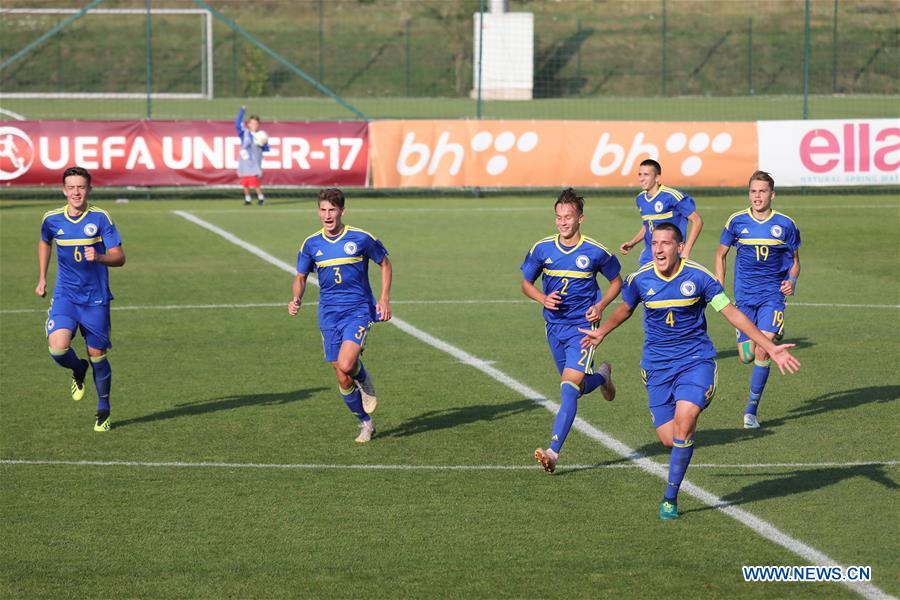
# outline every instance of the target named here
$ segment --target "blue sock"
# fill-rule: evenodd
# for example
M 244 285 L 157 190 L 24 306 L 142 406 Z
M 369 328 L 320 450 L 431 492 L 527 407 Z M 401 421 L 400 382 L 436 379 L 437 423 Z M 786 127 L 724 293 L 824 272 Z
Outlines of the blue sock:
M 569 432 L 577 412 L 577 400 L 580 395 L 580 391 L 577 385 L 570 382 L 565 381 L 561 383 L 561 406 L 555 418 L 553 426 L 550 448 L 559 454 Z
M 750 382 L 750 390 L 748 403 L 744 413 L 755 415 L 757 414 L 758 405 L 760 400 L 768 378 L 770 370 L 770 360 L 763 361 L 755 360 Z
M 111 367 L 106 355 L 99 357 L 90 357 L 93 371 L 93 378 L 98 397 L 97 414 L 110 414 L 110 394 L 112 374 Z
M 694 443 L 692 439 L 684 440 L 673 438 L 673 447 L 671 451 L 668 479 L 664 499 L 676 503 L 679 488 L 683 480 L 692 456 Z
M 49 351 L 52 359 L 62 367 L 72 370 L 74 375 L 83 374 L 82 369 L 82 364 L 75 351 L 70 347 L 64 350 L 49 348 Z
M 353 373 L 350 374 L 352 378 L 357 381 L 362 381 L 367 377 L 367 372 L 361 360 L 358 359 Z
M 358 389 L 346 390 L 340 388 L 340 393 L 345 403 L 351 412 L 361 421 L 367 421 L 372 418 L 363 410 L 361 395 Z
M 590 393 L 599 387 L 606 383 L 606 379 L 599 373 L 594 373 L 590 375 L 586 375 L 583 381 L 583 394 L 586 395 Z

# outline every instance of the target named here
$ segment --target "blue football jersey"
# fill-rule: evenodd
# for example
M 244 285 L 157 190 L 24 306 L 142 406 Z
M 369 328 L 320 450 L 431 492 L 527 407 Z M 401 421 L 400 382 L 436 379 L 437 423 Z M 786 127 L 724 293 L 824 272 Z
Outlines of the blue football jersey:
M 661 277 L 653 263 L 645 265 L 627 277 L 622 292 L 622 300 L 632 308 L 643 302 L 644 309 L 643 321 L 645 334 L 641 367 L 646 370 L 671 367 L 683 363 L 715 357 L 716 351 L 707 334 L 705 311 L 707 304 L 712 304 L 719 311 L 730 302 L 722 287 L 712 274 L 699 263 L 683 259 L 676 272 L 669 278 Z
M 559 235 L 543 238 L 534 245 L 526 255 L 521 267 L 524 278 L 532 283 L 541 275 L 544 294 L 558 292 L 563 300 L 556 311 L 544 308 L 544 318 L 549 323 L 586 323 L 585 312 L 603 296 L 596 279 L 597 272 L 610 281 L 620 274 L 621 268 L 619 261 L 605 246 L 584 235 L 574 247 L 566 247 L 560 244 Z
M 84 248 L 91 245 L 99 254 L 105 254 L 107 250 L 122 245 L 122 240 L 110 216 L 105 210 L 89 205 L 84 213 L 76 218 L 69 217 L 66 206 L 44 214 L 41 227 L 41 239 L 50 245 L 55 241 L 58 267 L 56 281 L 53 292 L 53 298 L 64 298 L 75 304 L 90 305 L 104 305 L 114 298 L 108 286 L 108 267 L 98 262 L 84 260 Z
M 368 276 L 369 259 L 380 265 L 388 253 L 382 242 L 369 233 L 357 228 L 345 225 L 343 232 L 337 238 L 330 238 L 321 230 L 303 240 L 297 259 L 297 274 L 307 274 L 315 270 L 317 275 L 320 289 L 319 318 L 321 323 L 324 315 L 335 312 L 343 312 L 355 308 L 366 307 L 369 311 L 372 321 L 376 321 L 375 303 Z
M 646 228 L 644 238 L 645 248 L 649 251 L 652 241 L 652 236 L 655 226 L 663 222 L 670 222 L 676 225 L 681 232 L 682 238 L 686 240 L 688 217 L 696 211 L 695 201 L 692 197 L 668 186 L 660 185 L 655 195 L 650 197 L 645 190 L 636 196 L 636 204 L 640 212 L 642 220 Z
M 783 302 L 785 297 L 780 291 L 781 282 L 786 280 L 793 262 L 793 254 L 801 245 L 800 232 L 793 220 L 785 215 L 773 210 L 767 218 L 761 221 L 754 218 L 750 208 L 732 214 L 727 221 L 720 238 L 720 243 L 725 246 L 736 246 L 734 281 L 735 300 L 738 306 L 758 306 L 770 301 Z

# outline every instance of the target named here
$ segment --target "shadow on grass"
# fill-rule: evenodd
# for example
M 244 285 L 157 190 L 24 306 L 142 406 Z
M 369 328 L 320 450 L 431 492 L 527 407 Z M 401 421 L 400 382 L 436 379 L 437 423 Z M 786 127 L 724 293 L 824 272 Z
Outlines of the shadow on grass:
M 248 406 L 287 404 L 305 400 L 318 393 L 329 389 L 322 387 L 276 393 L 270 393 L 229 396 L 194 402 L 178 404 L 171 408 L 141 416 L 116 422 L 114 427 L 119 428 L 131 425 L 156 421 L 201 415 L 208 413 L 236 409 Z
M 504 404 L 488 404 L 465 406 L 426 412 L 411 418 L 394 428 L 379 433 L 379 437 L 404 437 L 443 429 L 452 428 L 481 421 L 493 421 L 535 410 L 541 410 L 540 406 L 530 399 L 524 399 Z
M 743 477 L 767 477 L 762 481 L 756 481 L 734 492 L 722 496 L 723 504 L 715 506 L 707 506 L 687 510 L 683 512 L 699 512 L 721 507 L 738 505 L 814 491 L 838 484 L 847 480 L 861 477 L 879 484 L 892 491 L 900 489 L 900 485 L 886 473 L 884 465 L 852 465 L 844 467 L 808 468 L 785 472 L 755 473 L 722 473 L 716 475 L 733 479 Z
M 806 338 L 785 338 L 782 343 L 791 343 L 796 345 L 795 350 L 799 350 L 809 348 L 817 345 Z M 727 350 L 722 350 L 717 353 L 715 357 L 716 360 L 733 359 L 738 358 L 738 353 L 736 345 Z M 747 367 L 752 369 L 752 364 L 748 364 Z M 773 369 L 777 370 L 777 366 L 773 365 Z
M 704 429 L 702 416 L 695 437 L 698 448 L 738 443 L 747 440 L 755 440 L 776 434 L 775 429 L 795 419 L 802 419 L 836 411 L 853 409 L 867 404 L 892 402 L 900 399 L 900 386 L 872 386 L 861 388 L 832 392 L 809 399 L 789 411 L 787 415 L 771 419 L 763 419 L 761 429 L 744 429 L 740 427 L 740 415 L 736 413 L 736 428 Z M 636 449 L 637 454 L 650 457 L 664 455 L 668 456 L 670 451 L 657 441 L 646 444 Z

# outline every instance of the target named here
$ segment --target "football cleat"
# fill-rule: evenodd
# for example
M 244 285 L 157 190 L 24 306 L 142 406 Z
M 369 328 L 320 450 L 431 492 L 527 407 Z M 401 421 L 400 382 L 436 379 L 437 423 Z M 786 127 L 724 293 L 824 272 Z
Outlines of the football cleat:
M 545 450 L 541 448 L 537 448 L 534 453 L 534 457 L 541 465 L 545 472 L 552 474 L 555 470 L 558 459 L 558 455 L 556 452 L 549 448 Z
M 784 332 L 783 327 L 782 329 L 775 333 L 773 340 L 780 343 L 784 338 Z
M 83 369 L 83 375 L 79 378 L 73 373 L 71 385 L 71 396 L 74 401 L 79 401 L 84 397 L 85 391 L 85 380 L 89 368 L 89 364 L 87 360 L 82 359 L 81 362 Z
M 661 520 L 674 520 L 679 518 L 676 503 L 668 500 L 663 500 L 659 510 L 659 516 Z
M 759 428 L 760 426 L 756 415 L 745 413 L 743 416 L 743 427 L 746 429 L 752 429 Z
M 355 438 L 355 442 L 360 443 L 367 443 L 375 436 L 376 432 L 374 423 L 370 418 L 369 420 L 360 422 L 360 434 Z
M 366 413 L 369 414 L 373 413 L 376 409 L 378 404 L 374 387 L 371 376 L 367 370 L 365 380 L 355 380 L 361 396 L 363 408 Z
M 257 203 L 260 207 L 261 206 L 265 204 L 265 199 L 258 199 Z
M 614 400 L 616 393 L 616 389 L 611 377 L 611 364 L 607 362 L 602 362 L 596 372 L 603 376 L 606 382 L 601 387 L 601 392 L 605 400 L 610 401 Z
M 252 205 L 252 201 L 249 199 L 245 199 L 243 203 L 244 206 L 248 206 Z
M 110 416 L 108 413 L 104 415 L 98 414 L 96 418 L 96 422 L 93 428 L 95 432 L 108 432 L 111 428 Z

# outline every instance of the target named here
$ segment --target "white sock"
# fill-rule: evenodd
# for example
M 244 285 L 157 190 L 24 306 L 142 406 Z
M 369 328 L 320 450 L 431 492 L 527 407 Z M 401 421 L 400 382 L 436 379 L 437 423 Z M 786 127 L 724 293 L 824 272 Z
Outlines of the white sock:
M 265 197 L 263 193 L 259 193 L 258 196 L 258 200 L 264 200 L 265 198 Z
M 249 194 L 245 194 L 245 202 L 250 203 L 252 200 L 250 195 Z

